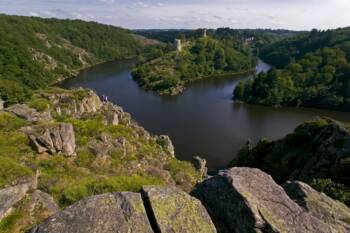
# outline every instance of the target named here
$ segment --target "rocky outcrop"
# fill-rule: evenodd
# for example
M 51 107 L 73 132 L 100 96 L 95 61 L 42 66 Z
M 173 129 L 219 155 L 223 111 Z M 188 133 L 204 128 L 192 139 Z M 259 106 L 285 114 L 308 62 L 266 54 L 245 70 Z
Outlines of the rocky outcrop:
M 67 156 L 74 156 L 76 147 L 74 130 L 72 124 L 68 123 L 61 123 L 56 125 L 40 126 L 28 127 L 23 130 L 29 137 L 36 149 L 39 153 L 48 152 L 54 154 L 61 152 Z
M 12 113 L 17 116 L 29 122 L 33 122 L 33 123 L 41 121 L 52 121 L 52 119 L 51 115 L 49 111 L 46 111 L 42 113 L 37 112 L 35 109 L 31 108 L 25 104 L 15 104 L 6 109 L 8 112 Z
M 206 166 L 207 161 L 204 159 L 198 156 L 195 156 L 194 158 L 193 156 L 192 163 L 196 169 L 201 173 L 199 174 L 203 177 L 206 177 L 208 172 L 208 170 Z
M 157 143 L 162 146 L 165 150 L 169 152 L 169 154 L 173 157 L 175 157 L 175 149 L 171 140 L 169 136 L 165 135 L 161 135 L 157 137 Z
M 146 204 L 146 208 L 151 219 L 150 220 L 154 227 L 155 232 L 164 233 L 191 233 L 195 232 L 208 233 L 214 233 L 216 230 L 206 210 L 198 200 L 188 195 L 188 194 L 173 187 L 145 186 L 142 190 L 142 194 Z
M 154 233 L 149 223 L 140 194 L 124 192 L 126 193 L 110 193 L 92 197 L 82 200 L 49 218 L 43 223 L 31 231 L 31 233 L 113 233 L 117 232 L 126 233 L 128 232 L 133 233 Z
M 238 232 L 242 233 L 249 232 L 290 232 L 301 233 L 312 232 L 316 233 L 327 232 L 337 232 L 326 224 L 308 213 L 291 199 L 280 186 L 276 184 L 270 176 L 257 169 L 241 168 L 231 168 L 233 169 L 220 171 L 218 175 L 208 179 L 197 186 L 193 194 L 202 201 L 215 221 L 218 228 L 223 232 Z
M 339 202 L 334 200 L 322 193 L 320 193 L 313 189 L 308 185 L 304 183 L 295 181 L 289 181 L 284 183 L 283 187 L 287 194 L 306 211 L 308 212 L 317 218 L 322 220 L 326 223 L 334 228 L 338 232 L 350 232 L 350 209 L 346 206 Z
M 19 185 L 0 190 L 0 221 L 9 214 L 10 214 L 16 204 L 20 201 L 21 201 L 28 191 L 31 185 L 27 184 L 21 184 L 23 185 Z
M 173 187 L 145 186 L 142 191 L 142 199 L 140 194 L 127 192 L 117 193 L 111 193 L 90 197 L 80 201 L 50 217 L 38 226 L 32 229 L 31 233 L 84 233 L 88 232 L 93 233 L 113 233 L 117 232 L 124 233 L 192 233 L 196 232 L 207 233 L 215 233 L 216 230 L 206 210 L 199 201 L 184 192 Z
M 49 95 L 48 98 L 52 100 L 54 108 L 57 114 L 62 115 L 60 114 L 66 115 L 73 116 L 77 118 L 81 117 L 83 114 L 90 113 L 94 113 L 98 111 L 102 108 L 102 103 L 99 97 L 96 93 L 91 90 L 83 89 L 79 89 L 73 93 L 67 92 L 57 93 L 53 95 Z

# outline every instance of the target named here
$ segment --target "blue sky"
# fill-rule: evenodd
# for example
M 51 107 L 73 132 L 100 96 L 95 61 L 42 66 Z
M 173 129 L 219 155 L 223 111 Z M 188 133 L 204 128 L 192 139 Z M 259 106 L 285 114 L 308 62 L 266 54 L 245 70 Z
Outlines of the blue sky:
M 133 29 L 140 28 L 200 28 L 204 27 L 209 28 L 225 27 L 240 28 L 281 28 L 302 30 L 315 28 L 324 29 L 350 26 L 350 0 L 186 0 L 83 0 L 0 0 L 0 12 L 10 14 L 33 16 L 80 19 L 99 22 Z

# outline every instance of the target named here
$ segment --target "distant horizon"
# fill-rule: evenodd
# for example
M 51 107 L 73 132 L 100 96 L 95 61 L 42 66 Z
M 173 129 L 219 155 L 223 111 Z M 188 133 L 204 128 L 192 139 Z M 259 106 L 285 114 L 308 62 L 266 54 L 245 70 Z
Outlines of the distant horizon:
M 142 30 L 159 29 L 163 30 L 180 29 L 193 29 L 204 28 L 213 29 L 227 27 L 234 29 L 263 29 L 301 31 L 308 31 L 312 29 L 323 30 L 350 27 L 350 0 L 277 0 L 218 0 L 214 2 L 210 0 L 139 0 L 135 1 L 119 0 L 8 0 L 2 0 L 0 7 L 0 12 L 8 15 L 33 16 L 47 18 L 70 19 L 77 19 L 96 22 L 134 30 Z

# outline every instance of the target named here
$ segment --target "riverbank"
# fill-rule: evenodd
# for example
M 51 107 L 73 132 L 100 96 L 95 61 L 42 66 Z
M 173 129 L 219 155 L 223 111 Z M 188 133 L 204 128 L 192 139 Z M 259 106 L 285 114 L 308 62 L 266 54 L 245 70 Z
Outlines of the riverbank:
M 182 95 L 172 97 L 159 95 L 151 91 L 147 91 L 140 87 L 131 77 L 132 62 L 128 61 L 104 63 L 84 71 L 75 78 L 64 81 L 64 87 L 69 88 L 80 87 L 80 86 L 93 89 L 100 95 L 105 94 L 111 102 L 116 103 L 130 113 L 137 122 L 153 134 L 168 134 L 175 145 L 177 157 L 182 160 L 191 161 L 193 156 L 198 155 L 207 159 L 208 170 L 214 170 L 219 167 L 227 165 L 249 138 L 253 144 L 262 138 L 277 139 L 283 137 L 301 123 L 311 120 L 318 116 L 327 116 L 345 122 L 349 122 L 350 117 L 349 113 L 327 111 L 314 109 L 297 108 L 277 108 L 235 103 L 232 99 L 232 89 L 241 81 L 252 77 L 246 76 L 233 78 L 203 79 L 189 85 Z M 257 68 L 257 73 L 268 70 L 269 65 L 259 60 Z

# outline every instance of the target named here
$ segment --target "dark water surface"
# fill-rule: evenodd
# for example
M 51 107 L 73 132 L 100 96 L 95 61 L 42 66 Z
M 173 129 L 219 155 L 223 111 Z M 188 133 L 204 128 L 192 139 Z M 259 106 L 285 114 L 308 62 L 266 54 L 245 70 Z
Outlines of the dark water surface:
M 209 168 L 213 169 L 225 165 L 234 157 L 241 146 L 250 138 L 254 143 L 261 138 L 277 139 L 292 131 L 297 125 L 305 121 L 310 120 L 318 116 L 328 116 L 343 121 L 350 122 L 350 113 L 334 112 L 321 110 L 298 108 L 278 108 L 258 106 L 236 103 L 231 100 L 234 87 L 239 81 L 249 77 L 208 79 L 199 81 L 190 86 L 180 97 L 161 97 L 154 93 L 141 89 L 132 79 L 130 70 L 133 63 L 129 61 L 122 62 L 110 62 L 98 65 L 82 72 L 76 78 L 68 79 L 63 83 L 63 87 L 85 87 L 90 88 L 101 94 L 106 94 L 110 101 L 122 106 L 124 110 L 132 114 L 132 117 L 153 134 L 166 134 L 170 136 L 176 148 L 177 158 L 190 161 L 193 156 L 198 155 L 207 159 Z M 257 67 L 258 71 L 268 70 L 269 66 L 261 61 Z

